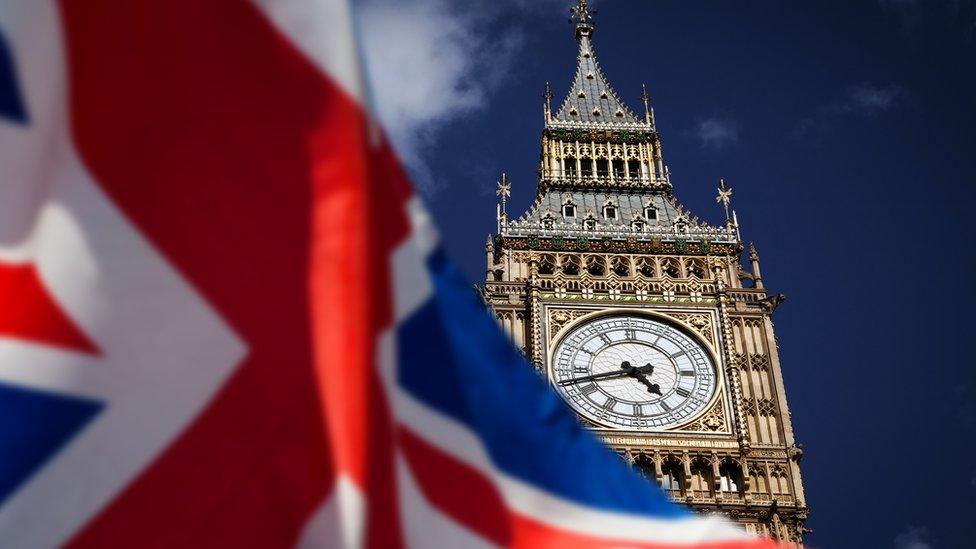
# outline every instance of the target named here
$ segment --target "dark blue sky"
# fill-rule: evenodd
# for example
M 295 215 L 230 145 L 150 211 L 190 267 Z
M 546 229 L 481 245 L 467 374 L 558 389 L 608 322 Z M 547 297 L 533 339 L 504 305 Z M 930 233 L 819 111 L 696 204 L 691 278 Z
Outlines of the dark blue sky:
M 789 297 L 775 316 L 788 395 L 798 439 L 807 448 L 802 467 L 811 512 L 809 544 L 815 547 L 970 547 L 976 502 L 976 462 L 970 441 L 976 432 L 976 388 L 971 331 L 976 302 L 972 213 L 976 205 L 976 7 L 973 0 L 809 2 L 662 2 L 610 0 L 600 2 L 595 51 L 610 81 L 635 110 L 642 81 L 649 85 L 677 198 L 699 216 L 718 223 L 721 213 L 714 200 L 716 181 L 722 176 L 732 185 L 744 237 L 758 245 L 767 287 Z M 560 3 L 505 9 L 468 1 L 453 4 L 460 18 L 485 11 L 471 39 L 481 41 L 480 75 L 459 87 L 482 85 L 480 96 L 465 108 L 423 129 L 418 155 L 430 207 L 438 218 L 447 246 L 473 280 L 483 280 L 485 236 L 494 229 L 494 180 L 506 170 L 515 184 L 509 212 L 520 214 L 533 198 L 542 117 L 540 96 L 547 79 L 561 102 L 571 77 L 577 49 Z

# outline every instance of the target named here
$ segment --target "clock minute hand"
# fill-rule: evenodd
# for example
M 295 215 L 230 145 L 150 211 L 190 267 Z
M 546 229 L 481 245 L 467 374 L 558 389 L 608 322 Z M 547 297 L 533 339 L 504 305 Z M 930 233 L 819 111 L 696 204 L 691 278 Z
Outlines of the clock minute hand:
M 620 377 L 624 377 L 629 375 L 629 371 L 614 371 L 596 374 L 563 380 L 558 382 L 558 386 L 566 386 L 583 382 Z

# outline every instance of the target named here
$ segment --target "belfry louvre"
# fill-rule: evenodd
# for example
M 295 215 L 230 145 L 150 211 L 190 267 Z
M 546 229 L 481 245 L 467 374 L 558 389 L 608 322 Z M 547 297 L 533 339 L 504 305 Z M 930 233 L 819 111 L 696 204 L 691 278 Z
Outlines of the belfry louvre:
M 506 209 L 511 184 L 505 175 L 498 184 L 497 232 L 486 241 L 487 268 L 483 296 L 502 326 L 533 365 L 590 428 L 649 481 L 659 484 L 675 499 L 699 511 L 724 513 L 748 530 L 785 542 L 801 544 L 807 512 L 799 466 L 803 450 L 795 443 L 771 316 L 783 297 L 766 292 L 756 248 L 742 241 L 735 212 L 730 209 L 731 188 L 720 182 L 718 200 L 724 207 L 725 223 L 714 227 L 694 216 L 677 202 L 646 88 L 641 116 L 629 108 L 611 87 L 598 62 L 593 45 L 594 19 L 584 0 L 573 11 L 578 49 L 576 70 L 564 100 L 556 107 L 547 84 L 536 197 L 527 211 L 511 219 Z M 739 265 L 743 253 L 748 253 L 748 271 Z

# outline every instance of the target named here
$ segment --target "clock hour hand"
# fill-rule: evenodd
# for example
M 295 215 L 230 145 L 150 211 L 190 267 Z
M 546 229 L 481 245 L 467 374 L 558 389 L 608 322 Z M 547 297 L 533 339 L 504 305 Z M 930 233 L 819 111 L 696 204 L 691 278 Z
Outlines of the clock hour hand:
M 660 396 L 663 396 L 659 385 L 651 382 L 647 379 L 645 375 L 641 374 L 634 375 L 639 382 L 647 387 L 647 391 L 652 394 L 656 394 Z
M 631 366 L 629 362 L 624 362 L 620 367 L 627 372 L 628 376 L 636 379 L 642 384 L 647 387 L 648 392 L 662 396 L 661 390 L 659 385 L 649 381 L 646 376 L 653 374 L 654 366 L 648 362 L 645 366 L 639 368 Z

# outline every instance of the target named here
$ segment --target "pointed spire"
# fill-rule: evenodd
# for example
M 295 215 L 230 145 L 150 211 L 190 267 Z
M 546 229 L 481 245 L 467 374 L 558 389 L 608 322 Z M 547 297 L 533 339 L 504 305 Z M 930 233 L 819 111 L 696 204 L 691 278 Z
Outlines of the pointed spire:
M 553 95 L 551 89 L 550 84 L 547 80 L 545 87 L 544 97 L 544 109 L 545 119 L 547 123 L 551 118 L 551 103 Z
M 578 0 L 578 7 L 570 9 L 573 16 L 570 21 L 575 22 L 576 36 L 579 42 L 579 48 L 576 71 L 568 94 L 558 111 L 552 117 L 553 121 L 563 123 L 581 123 L 611 126 L 618 125 L 634 128 L 647 127 L 647 123 L 641 120 L 623 102 L 609 84 L 597 62 L 591 41 L 595 11 L 589 9 L 587 0 Z
M 755 286 L 758 289 L 763 289 L 762 275 L 761 273 L 759 257 L 756 248 L 752 242 L 749 243 L 749 255 Z
M 649 124 L 651 124 L 650 103 L 650 97 L 647 88 L 646 84 L 642 84 L 642 94 L 641 96 L 644 104 L 645 110 L 645 121 Z

